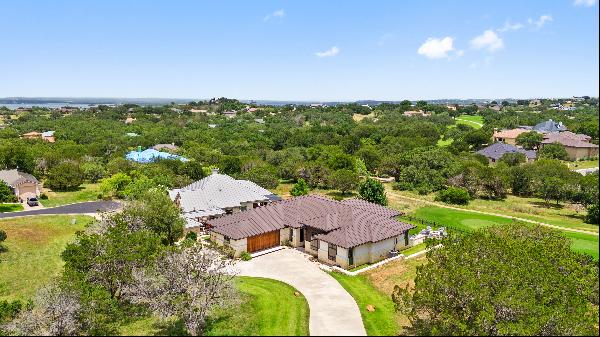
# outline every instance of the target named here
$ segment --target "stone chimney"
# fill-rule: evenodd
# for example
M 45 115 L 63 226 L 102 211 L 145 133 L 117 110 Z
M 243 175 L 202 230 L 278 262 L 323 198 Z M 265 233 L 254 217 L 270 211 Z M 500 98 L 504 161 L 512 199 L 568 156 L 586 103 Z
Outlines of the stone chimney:
M 219 170 L 218 168 L 215 168 L 211 169 L 212 174 L 218 174 Z

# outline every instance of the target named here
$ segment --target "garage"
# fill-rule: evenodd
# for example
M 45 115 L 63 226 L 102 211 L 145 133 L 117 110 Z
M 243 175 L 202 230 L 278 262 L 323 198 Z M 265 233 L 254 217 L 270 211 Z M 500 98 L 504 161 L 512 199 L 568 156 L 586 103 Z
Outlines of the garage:
M 247 239 L 247 251 L 250 253 L 270 248 L 280 245 L 280 235 L 279 230 L 273 231 L 258 235 L 249 237 Z
M 37 186 L 33 183 L 24 183 L 18 186 L 18 196 L 24 199 L 28 197 L 32 197 L 37 196 Z

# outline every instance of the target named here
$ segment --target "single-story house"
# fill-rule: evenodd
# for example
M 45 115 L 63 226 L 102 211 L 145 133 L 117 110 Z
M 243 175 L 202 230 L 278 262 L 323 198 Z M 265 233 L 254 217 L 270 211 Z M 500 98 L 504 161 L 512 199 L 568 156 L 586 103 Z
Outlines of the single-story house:
M 560 132 L 567 131 L 567 129 L 565 125 L 561 122 L 557 122 L 552 120 L 553 119 L 549 119 L 548 121 L 541 122 L 537 124 L 532 128 L 533 130 L 541 133 L 545 133 Z
M 181 156 L 176 155 L 165 152 L 158 151 L 152 148 L 142 151 L 140 146 L 136 151 L 132 151 L 126 154 L 126 159 L 132 161 L 140 163 L 149 163 L 153 162 L 157 160 L 173 160 L 188 161 L 188 159 Z
M 56 142 L 55 141 L 55 131 L 46 131 L 41 133 L 41 138 L 46 141 L 52 143 Z
M 558 143 L 563 145 L 568 154 L 570 160 L 579 160 L 585 158 L 597 157 L 599 154 L 599 146 L 590 142 L 591 137 L 586 135 L 573 133 L 573 132 L 566 131 L 564 132 L 560 132 L 546 133 L 542 142 L 541 147 L 547 144 Z
M 176 151 L 180 148 L 173 143 L 170 144 L 157 144 L 151 148 L 158 151 L 162 150 L 175 151 Z
M 32 197 L 39 196 L 41 188 L 40 183 L 33 175 L 23 172 L 21 172 L 16 169 L 10 170 L 0 170 L 0 180 L 2 181 L 12 189 L 14 194 L 20 199 L 24 200 L 28 197 Z
M 22 135 L 21 138 L 26 139 L 44 139 L 42 140 L 52 143 L 56 142 L 55 141 L 55 137 L 54 135 L 55 131 L 47 131 L 43 132 L 31 131 L 33 132 L 29 132 Z
M 542 105 L 541 101 L 538 99 L 534 99 L 530 101 L 529 102 L 529 107 L 537 107 Z
M 507 144 L 514 145 L 516 145 L 516 139 L 520 134 L 531 131 L 530 129 L 520 128 L 514 128 L 516 129 L 503 130 L 494 132 L 493 137 L 494 142 L 503 142 Z
M 218 245 L 231 247 L 235 252 L 235 256 L 239 256 L 244 252 L 254 252 L 285 244 L 303 248 L 305 252 L 317 257 L 320 261 L 345 268 L 349 268 L 368 263 L 375 263 L 390 256 L 391 252 L 400 250 L 409 244 L 409 230 L 416 226 L 394 220 L 401 212 L 362 200 L 356 199 L 337 201 L 317 195 L 307 195 L 276 202 L 265 206 L 207 221 L 211 232 L 211 239 Z
M 480 154 L 486 157 L 492 163 L 497 162 L 504 154 L 509 153 L 521 153 L 525 155 L 528 163 L 536 159 L 537 155 L 536 151 L 530 150 L 526 150 L 519 147 L 501 142 L 497 142 L 478 151 L 476 153 Z
M 223 112 L 223 115 L 228 118 L 232 118 L 236 117 L 237 114 L 236 111 L 227 111 Z
M 127 117 L 124 122 L 126 124 L 132 124 L 135 120 L 136 122 L 136 118 L 131 117 Z M 130 109 L 132 109 L 131 107 Z
M 422 111 L 423 110 L 419 110 L 417 111 L 406 111 L 402 114 L 405 116 L 410 117 L 414 116 L 427 117 L 431 115 L 427 113 Z
M 41 133 L 36 131 L 31 131 L 33 132 L 29 132 L 22 135 L 21 138 L 26 139 L 34 139 L 41 138 Z
M 250 181 L 244 180 L 237 180 L 227 175 L 218 173 L 218 169 L 213 169 L 211 175 L 182 188 L 169 191 L 169 195 L 176 205 L 181 209 L 182 215 L 186 220 L 188 225 L 186 227 L 190 230 L 199 231 L 206 221 L 223 215 L 236 213 L 268 204 L 273 201 L 281 200 L 281 198 L 273 193 Z

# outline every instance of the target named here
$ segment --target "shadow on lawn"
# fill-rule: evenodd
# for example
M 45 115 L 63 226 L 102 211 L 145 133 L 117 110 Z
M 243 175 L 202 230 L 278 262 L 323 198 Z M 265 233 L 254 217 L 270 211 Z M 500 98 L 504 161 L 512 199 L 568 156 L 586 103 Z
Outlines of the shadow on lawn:
M 549 209 L 549 208 L 553 209 L 557 209 L 559 210 L 564 208 L 564 205 L 560 204 L 556 204 L 555 202 L 551 202 L 547 204 L 545 202 L 541 201 L 532 201 L 529 203 L 537 207 L 542 208 Z

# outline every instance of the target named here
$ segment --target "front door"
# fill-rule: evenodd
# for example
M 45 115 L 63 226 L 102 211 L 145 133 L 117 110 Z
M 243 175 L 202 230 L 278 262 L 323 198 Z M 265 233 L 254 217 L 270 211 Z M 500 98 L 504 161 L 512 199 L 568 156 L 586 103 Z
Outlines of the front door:
M 303 243 L 304 241 L 304 228 L 301 228 L 300 231 L 300 243 Z

